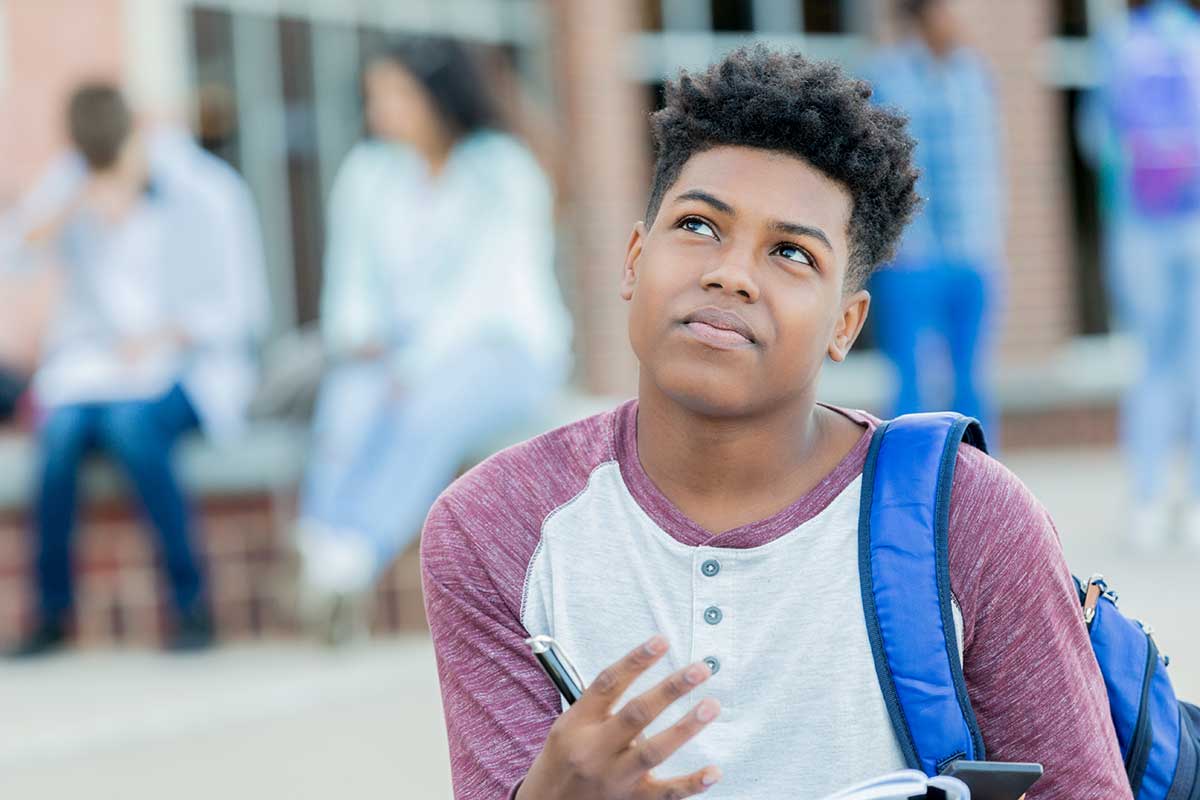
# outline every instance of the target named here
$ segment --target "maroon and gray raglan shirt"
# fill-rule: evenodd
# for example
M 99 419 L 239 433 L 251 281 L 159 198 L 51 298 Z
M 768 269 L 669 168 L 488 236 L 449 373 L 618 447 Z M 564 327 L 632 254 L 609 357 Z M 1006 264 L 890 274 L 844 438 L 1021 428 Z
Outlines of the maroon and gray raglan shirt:
M 905 766 L 883 699 L 864 622 L 858 567 L 857 529 L 862 470 L 876 420 L 861 412 L 841 411 L 864 429 L 858 444 L 818 486 L 772 517 L 715 536 L 684 515 L 649 479 L 637 457 L 637 402 L 632 400 L 607 413 L 566 426 L 499 453 L 460 478 L 440 497 L 427 518 L 421 546 L 423 585 L 447 722 L 455 797 L 459 800 L 495 800 L 509 797 L 532 763 L 564 704 L 524 643 L 531 634 L 553 635 L 586 681 L 656 632 L 669 639 L 668 655 L 634 683 L 624 699 L 646 690 L 677 669 L 703 658 L 714 672 L 708 682 L 670 707 L 648 730 L 650 736 L 671 724 L 705 696 L 720 699 L 720 716 L 655 771 L 666 778 L 716 763 L 724 776 L 705 796 L 746 800 L 821 796 L 858 780 Z M 961 446 L 953 485 L 949 537 L 951 582 L 959 647 L 969 693 L 991 760 L 1042 762 L 1046 771 L 1029 800 L 1130 798 L 1102 682 L 1055 529 L 1045 510 L 1017 478 L 983 452 Z

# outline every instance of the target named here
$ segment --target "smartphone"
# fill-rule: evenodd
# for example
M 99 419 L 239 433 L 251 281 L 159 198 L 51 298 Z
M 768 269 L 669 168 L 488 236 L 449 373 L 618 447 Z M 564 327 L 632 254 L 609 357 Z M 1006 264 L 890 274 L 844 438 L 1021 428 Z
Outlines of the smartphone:
M 525 640 L 532 650 L 540 665 L 554 684 L 568 705 L 572 705 L 582 696 L 584 684 L 577 671 L 557 642 L 549 635 L 536 635 Z
M 1032 763 L 1015 763 L 959 760 L 952 763 L 943 773 L 961 780 L 970 790 L 972 800 L 1019 800 L 1043 774 L 1042 764 Z

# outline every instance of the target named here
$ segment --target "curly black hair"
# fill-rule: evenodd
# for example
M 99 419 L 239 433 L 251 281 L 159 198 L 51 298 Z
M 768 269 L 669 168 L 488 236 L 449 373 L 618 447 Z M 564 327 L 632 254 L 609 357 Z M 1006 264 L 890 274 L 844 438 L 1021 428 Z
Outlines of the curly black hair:
M 655 165 L 646 219 L 651 224 L 665 195 L 691 156 L 717 146 L 744 146 L 786 153 L 802 159 L 848 189 L 853 205 L 849 226 L 850 252 L 847 287 L 860 288 L 874 270 L 893 256 L 898 240 L 920 202 L 915 187 L 918 174 L 912 160 L 915 142 L 908 132 L 904 115 L 872 105 L 870 84 L 850 77 L 834 63 L 808 60 L 799 53 L 774 51 L 762 45 L 738 49 L 700 74 L 682 73 L 677 81 L 666 84 L 666 106 L 651 116 L 655 150 Z

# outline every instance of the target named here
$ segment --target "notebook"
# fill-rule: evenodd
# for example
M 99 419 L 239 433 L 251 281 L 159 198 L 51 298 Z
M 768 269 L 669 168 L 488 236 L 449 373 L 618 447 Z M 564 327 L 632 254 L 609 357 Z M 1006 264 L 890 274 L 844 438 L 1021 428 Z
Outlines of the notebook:
M 921 772 L 909 769 L 885 774 L 848 787 L 821 800 L 911 800 L 915 798 L 927 798 L 931 800 L 970 800 L 970 791 L 964 783 L 956 778 L 945 776 L 928 777 Z

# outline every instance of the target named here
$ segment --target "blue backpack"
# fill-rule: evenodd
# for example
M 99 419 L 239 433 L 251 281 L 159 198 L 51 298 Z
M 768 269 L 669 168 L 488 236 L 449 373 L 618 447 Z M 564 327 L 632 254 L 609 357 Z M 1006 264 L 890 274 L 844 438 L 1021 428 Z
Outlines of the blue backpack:
M 1149 11 L 1143 10 L 1133 15 L 1127 38 L 1116 54 L 1115 78 L 1111 87 L 1113 121 L 1128 158 L 1131 195 L 1138 209 L 1147 216 L 1164 217 L 1200 211 L 1200 93 L 1195 58 L 1184 45 L 1170 43 L 1152 27 Z
M 985 760 L 985 746 L 968 697 L 959 655 L 951 598 L 948 545 L 950 495 L 959 444 L 964 441 L 986 452 L 982 429 L 975 420 L 951 413 L 907 415 L 878 426 L 864 468 L 859 533 L 859 562 L 866 624 L 885 701 L 908 765 L 933 777 L 957 759 Z M 1120 614 L 1115 595 L 1099 578 L 1075 582 L 1094 653 L 1104 678 L 1115 728 L 1133 795 L 1140 800 L 1200 800 L 1200 708 L 1178 701 L 1166 672 L 1167 662 L 1159 653 L 1148 629 Z

